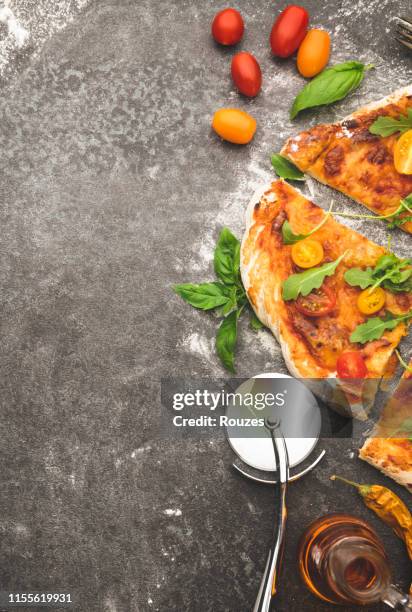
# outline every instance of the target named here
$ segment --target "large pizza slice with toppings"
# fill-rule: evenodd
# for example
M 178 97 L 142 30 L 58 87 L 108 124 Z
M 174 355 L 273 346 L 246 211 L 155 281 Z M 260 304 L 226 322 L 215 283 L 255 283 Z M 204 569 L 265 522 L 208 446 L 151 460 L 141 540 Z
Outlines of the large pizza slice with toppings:
M 386 406 L 380 419 L 371 437 L 367 439 L 359 453 L 360 457 L 402 485 L 406 486 L 412 493 L 412 361 L 410 362 L 410 371 L 406 370 L 398 387 Z
M 380 378 L 385 372 L 395 349 L 407 330 L 408 324 L 412 317 L 412 260 L 400 259 L 358 233 L 338 222 L 283 180 L 274 181 L 264 193 L 256 194 L 248 207 L 245 233 L 241 248 L 241 275 L 249 300 L 260 320 L 271 330 L 278 340 L 290 372 L 295 376 L 309 378 Z
M 398 212 L 393 221 L 405 231 L 412 233 L 412 202 L 400 208 L 401 202 L 412 193 L 412 176 L 411 172 L 412 156 L 412 133 L 406 134 L 412 126 L 412 85 L 389 96 L 354 113 L 339 123 L 318 125 L 290 138 L 282 149 L 281 154 L 289 159 L 302 171 L 322 182 L 342 192 L 368 208 L 378 215 L 385 216 Z

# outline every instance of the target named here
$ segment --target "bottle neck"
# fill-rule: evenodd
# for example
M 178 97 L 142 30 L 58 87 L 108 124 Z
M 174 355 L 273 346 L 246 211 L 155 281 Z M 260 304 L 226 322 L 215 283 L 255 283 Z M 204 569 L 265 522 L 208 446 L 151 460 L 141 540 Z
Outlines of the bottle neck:
M 385 593 L 383 594 L 382 601 L 393 609 L 400 611 L 408 612 L 412 612 L 412 602 L 411 598 L 407 595 L 401 592 L 398 588 L 393 585 L 389 585 Z
M 338 591 L 342 598 L 349 602 L 362 605 L 372 604 L 382 600 L 383 595 L 387 592 L 390 584 L 390 570 L 384 552 L 362 537 L 350 537 L 334 543 L 329 550 L 327 561 L 329 579 L 331 583 L 331 587 Z

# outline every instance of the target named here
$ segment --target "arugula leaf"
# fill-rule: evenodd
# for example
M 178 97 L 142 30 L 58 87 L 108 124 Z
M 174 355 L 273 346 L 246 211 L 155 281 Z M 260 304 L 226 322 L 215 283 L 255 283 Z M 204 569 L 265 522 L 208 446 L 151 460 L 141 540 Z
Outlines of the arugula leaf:
M 273 154 L 271 157 L 271 161 L 272 165 L 275 170 L 276 174 L 280 177 L 285 179 L 301 181 L 305 181 L 305 177 L 304 173 L 299 170 L 293 163 L 283 156 L 279 154 Z
M 384 282 L 383 287 L 389 291 L 393 293 L 399 293 L 404 292 L 409 293 L 407 292 L 412 292 L 412 276 L 410 276 L 407 280 L 399 284 L 397 284 L 388 279 Z
M 374 221 L 379 220 L 385 220 L 388 224 L 388 228 L 392 229 L 400 226 L 407 222 L 412 220 L 412 193 L 405 198 L 401 200 L 397 209 L 389 214 L 383 215 L 358 214 L 350 213 L 335 212 L 332 214 L 339 216 L 350 218 L 366 219 Z M 407 212 L 411 213 L 410 216 L 404 214 Z
M 352 286 L 358 286 L 364 289 L 368 287 L 374 288 L 381 286 L 389 291 L 396 293 L 401 292 L 410 291 L 412 284 L 412 260 L 408 258 L 406 259 L 400 259 L 393 253 L 386 253 L 379 258 L 374 269 L 369 267 L 365 270 L 358 268 L 353 268 L 347 271 L 344 276 L 345 280 Z
M 352 268 L 346 271 L 344 275 L 344 278 L 347 283 L 352 286 L 358 286 L 362 289 L 365 289 L 370 286 L 374 284 L 373 272 L 372 268 L 368 267 L 365 271 L 360 268 Z
M 216 347 L 218 355 L 226 369 L 227 369 L 233 373 L 235 372 L 234 363 L 234 355 L 237 339 L 237 332 L 238 312 L 234 311 L 226 317 L 221 323 L 218 330 L 216 338 Z
M 295 300 L 301 293 L 304 297 L 316 289 L 320 288 L 326 277 L 333 275 L 337 267 L 347 253 L 347 251 L 333 262 L 329 262 L 321 266 L 322 267 L 313 268 L 301 273 L 291 275 L 283 282 L 282 289 L 282 296 L 285 301 Z
M 232 234 L 228 228 L 223 228 L 219 236 L 214 255 L 214 267 L 216 275 L 227 285 L 231 285 L 240 283 L 239 275 L 240 259 L 240 241 Z
M 412 109 L 408 109 L 407 115 L 400 115 L 398 119 L 388 116 L 381 116 L 376 119 L 369 128 L 369 130 L 372 134 L 386 137 L 398 132 L 403 133 L 411 129 L 412 129 Z
M 230 302 L 230 297 L 226 287 L 222 283 L 212 282 L 213 283 L 191 284 L 180 284 L 174 286 L 174 291 L 187 302 L 196 308 L 203 310 L 210 310 L 226 304 Z
M 384 318 L 375 317 L 368 319 L 365 323 L 358 325 L 350 337 L 350 342 L 364 344 L 370 341 L 375 340 L 380 338 L 386 330 L 393 330 L 402 322 L 412 318 L 412 310 L 403 315 L 394 315 L 388 311 Z
M 251 310 L 250 317 L 250 326 L 254 331 L 258 331 L 266 326 L 264 326 L 264 325 L 257 316 L 253 310 Z
M 323 105 L 327 105 L 342 99 L 359 86 L 363 79 L 366 71 L 373 67 L 371 64 L 366 66 L 362 63 L 357 61 L 350 61 L 330 67 L 326 69 L 308 83 L 295 98 L 290 114 L 291 119 L 295 118 L 299 112 L 305 109 Z
M 412 373 L 412 366 L 409 365 L 405 362 L 400 353 L 398 350 L 395 350 L 395 352 L 400 363 L 405 370 L 411 373 Z
M 330 215 L 333 207 L 333 201 L 328 211 L 320 223 L 309 232 L 306 234 L 294 234 L 294 233 L 288 220 L 285 221 L 282 226 L 282 235 L 283 243 L 287 245 L 291 245 L 296 243 L 310 236 L 320 229 L 326 222 Z

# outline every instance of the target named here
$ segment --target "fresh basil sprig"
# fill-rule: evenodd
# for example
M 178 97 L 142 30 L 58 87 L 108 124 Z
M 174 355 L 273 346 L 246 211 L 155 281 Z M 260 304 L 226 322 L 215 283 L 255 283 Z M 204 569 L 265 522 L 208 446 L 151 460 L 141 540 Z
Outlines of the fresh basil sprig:
M 359 286 L 362 290 L 371 287 L 372 292 L 376 287 L 381 286 L 391 292 L 395 293 L 412 291 L 412 260 L 408 258 L 406 259 L 400 259 L 393 253 L 388 253 L 381 256 L 378 260 L 374 268 L 369 267 L 365 269 L 355 268 L 346 271 L 344 277 L 346 282 L 352 286 Z
M 285 157 L 279 154 L 273 154 L 271 157 L 271 162 L 274 169 L 277 175 L 282 178 L 292 180 L 301 181 L 305 181 L 305 177 L 304 173 L 299 170 L 299 168 L 289 160 Z
M 294 233 L 288 220 L 284 221 L 282 228 L 282 235 L 283 243 L 287 245 L 291 245 L 296 243 L 310 236 L 320 229 L 324 225 L 331 214 L 332 214 L 333 202 L 332 202 L 328 212 L 326 214 L 320 223 L 316 226 L 309 232 L 306 234 L 296 234 Z
M 398 119 L 388 116 L 380 116 L 373 122 L 369 128 L 369 130 L 372 134 L 387 137 L 392 135 L 397 132 L 403 133 L 411 129 L 412 129 L 412 109 L 408 109 L 407 115 L 400 115 Z
M 311 293 L 314 289 L 319 289 L 326 277 L 332 276 L 339 264 L 346 255 L 347 251 L 333 262 L 329 262 L 319 267 L 313 268 L 301 273 L 294 274 L 290 276 L 283 282 L 282 289 L 282 296 L 285 301 L 295 300 L 300 294 L 306 296 Z
M 217 353 L 225 368 L 235 373 L 234 359 L 238 333 L 238 321 L 248 303 L 247 296 L 240 277 L 240 241 L 225 227 L 220 233 L 214 254 L 214 270 L 220 280 L 215 282 L 197 284 L 180 284 L 174 286 L 174 291 L 187 302 L 197 309 L 204 310 L 219 309 L 218 313 L 223 319 L 219 326 L 216 337 L 216 347 Z M 251 316 L 250 326 L 256 331 L 263 326 L 249 305 L 248 309 Z
M 394 330 L 402 321 L 409 321 L 412 317 L 412 310 L 407 313 L 402 315 L 394 315 L 388 311 L 384 318 L 376 317 L 368 319 L 365 323 L 358 325 L 350 337 L 350 342 L 364 344 L 382 337 L 383 333 L 387 330 Z
M 235 285 L 239 283 L 240 249 L 240 242 L 227 228 L 223 228 L 218 239 L 214 255 L 214 267 L 216 275 L 227 285 Z
M 221 283 L 215 282 L 211 283 L 191 284 L 186 284 L 176 285 L 174 289 L 183 299 L 194 307 L 203 310 L 209 310 L 231 303 L 230 292 L 226 286 Z
M 365 72 L 373 67 L 372 65 L 366 65 L 357 61 L 350 61 L 330 67 L 326 69 L 308 83 L 295 98 L 290 114 L 291 119 L 294 119 L 302 110 L 323 105 L 328 105 L 342 99 L 358 87 L 364 78 Z

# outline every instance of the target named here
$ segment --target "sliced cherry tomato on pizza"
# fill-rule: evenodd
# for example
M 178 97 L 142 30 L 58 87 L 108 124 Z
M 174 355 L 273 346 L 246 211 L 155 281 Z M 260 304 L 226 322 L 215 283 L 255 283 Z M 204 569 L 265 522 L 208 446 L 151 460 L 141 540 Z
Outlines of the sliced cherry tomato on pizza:
M 315 266 L 321 262 L 324 256 L 323 248 L 321 243 L 315 240 L 309 239 L 305 239 L 296 243 L 292 246 L 291 255 L 295 264 L 301 268 L 310 268 Z
M 394 148 L 394 164 L 397 171 L 402 174 L 408 175 L 412 175 L 412 130 L 409 130 L 403 134 L 397 141 Z
M 384 306 L 386 299 L 386 295 L 384 290 L 380 287 L 376 287 L 374 290 L 366 289 L 360 293 L 357 301 L 357 305 L 361 313 L 368 315 L 378 312 Z
M 296 299 L 295 304 L 298 311 L 307 316 L 312 317 L 320 317 L 330 313 L 335 306 L 336 302 L 335 294 L 326 286 L 324 286 L 319 289 L 314 290 L 306 296 L 301 295 Z
M 368 371 L 361 353 L 357 351 L 346 351 L 340 355 L 337 361 L 337 374 L 339 378 L 356 379 L 362 379 L 366 377 L 368 373 Z

